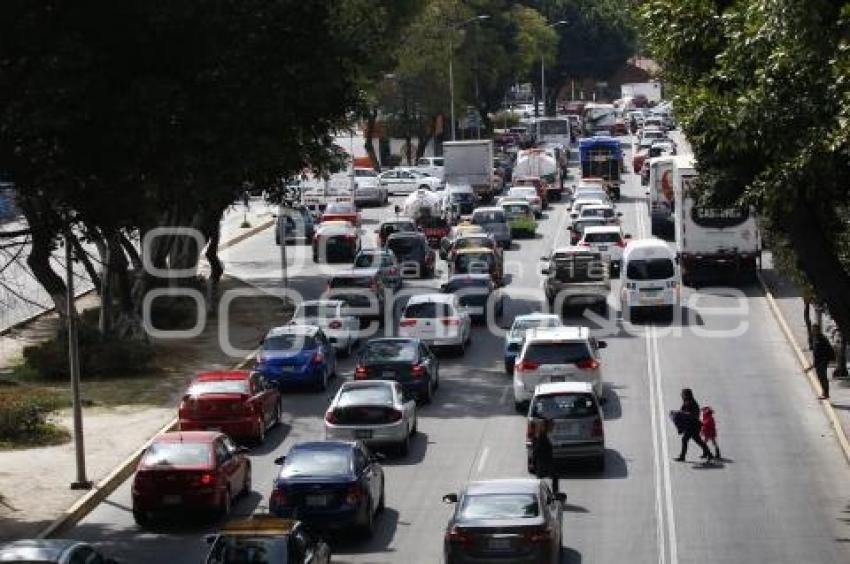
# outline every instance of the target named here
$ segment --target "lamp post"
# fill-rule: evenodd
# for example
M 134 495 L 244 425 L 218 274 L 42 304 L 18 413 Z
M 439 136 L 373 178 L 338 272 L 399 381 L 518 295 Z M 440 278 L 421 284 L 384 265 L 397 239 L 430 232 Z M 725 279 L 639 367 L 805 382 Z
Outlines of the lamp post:
M 546 114 L 546 106 L 545 99 L 546 101 L 545 84 L 545 64 L 544 57 L 541 53 L 541 97 L 542 113 L 544 118 Z M 553 28 L 569 23 L 565 20 L 560 20 L 550 24 L 549 23 L 547 27 Z
M 448 44 L 449 48 L 449 78 L 450 100 L 451 139 L 453 142 L 456 138 L 455 116 L 454 109 L 454 96 L 453 73 L 453 47 L 452 34 L 449 32 L 449 40 Z M 452 32 L 465 26 L 473 22 L 485 20 L 490 18 L 490 16 L 485 14 L 486 15 L 478 15 L 458 24 L 451 26 L 451 30 Z

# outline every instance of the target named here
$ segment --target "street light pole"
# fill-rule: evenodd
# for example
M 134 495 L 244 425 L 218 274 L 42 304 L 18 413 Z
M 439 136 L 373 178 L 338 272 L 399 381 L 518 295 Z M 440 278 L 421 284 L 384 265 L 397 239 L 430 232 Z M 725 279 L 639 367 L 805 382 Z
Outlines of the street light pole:
M 545 63 L 544 56 L 545 55 L 541 54 L 541 95 L 542 113 L 542 117 L 546 117 L 546 101 L 545 78 Z M 567 20 L 561 20 L 548 25 L 548 27 L 553 28 L 567 23 Z
M 76 463 L 76 480 L 69 485 L 72 490 L 87 490 L 92 488 L 92 482 L 87 479 L 86 472 L 80 382 L 79 344 L 77 330 L 77 320 L 76 309 L 74 301 L 75 297 L 73 274 L 73 256 L 71 244 L 71 235 L 69 231 L 65 236 L 66 284 L 66 311 L 69 351 L 69 369 L 71 381 L 73 422 L 73 429 Z
M 281 250 L 280 255 L 282 275 L 282 282 L 284 290 L 288 290 L 288 286 L 287 265 L 288 267 L 286 244 L 286 221 L 285 208 L 282 202 L 278 210 L 278 226 L 280 245 Z
M 465 21 L 450 27 L 448 46 L 449 48 L 449 78 L 450 100 L 451 139 L 452 141 L 456 140 L 456 134 L 454 104 L 453 62 L 453 49 L 452 32 L 465 26 L 475 21 L 485 20 L 490 18 L 490 15 L 479 15 Z

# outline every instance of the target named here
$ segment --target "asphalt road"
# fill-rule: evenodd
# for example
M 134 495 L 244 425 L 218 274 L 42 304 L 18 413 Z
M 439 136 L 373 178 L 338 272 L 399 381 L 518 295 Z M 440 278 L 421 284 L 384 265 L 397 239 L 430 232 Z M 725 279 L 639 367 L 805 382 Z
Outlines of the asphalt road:
M 759 290 L 745 287 L 742 291 L 684 291 L 685 319 L 671 326 L 625 325 L 616 320 L 570 318 L 566 322 L 590 324 L 610 344 L 603 357 L 608 400 L 605 407 L 606 469 L 602 475 L 566 467 L 561 488 L 569 496 L 565 510 L 563 562 L 574 563 L 845 563 L 850 561 L 850 471 Z M 441 386 L 432 405 L 420 409 L 419 434 L 408 457 L 386 460 L 387 509 L 378 522 L 378 532 L 368 542 L 350 539 L 334 542 L 334 563 L 440 563 L 443 528 L 451 509 L 439 501 L 444 493 L 457 490 L 468 479 L 525 476 L 524 419 L 513 411 L 509 379 L 502 370 L 502 338 L 478 327 L 465 357 L 441 359 Z M 157 532 L 139 530 L 130 515 L 129 483 L 124 485 L 68 534 L 100 543 L 109 553 L 131 563 L 199 563 L 205 553 L 203 535 L 216 525 L 169 526 Z M 285 396 L 285 424 L 270 434 L 268 442 L 252 452 L 255 494 L 241 502 L 236 511 L 248 512 L 266 501 L 276 469 L 271 460 L 297 441 L 322 438 L 322 416 L 329 399 L 325 394 L 302 393 Z M 504 324 L 518 314 L 542 309 L 538 257 L 567 240 L 564 204 L 556 204 L 542 223 L 538 239 L 517 241 L 507 254 L 509 278 Z M 724 461 L 709 465 L 699 463 L 693 445 L 687 463 L 674 462 L 680 443 L 666 413 L 679 407 L 679 390 L 692 386 L 699 401 L 714 406 Z M 279 251 L 269 230 L 224 252 L 228 272 L 264 288 L 280 288 Z M 325 278 L 309 260 L 308 247 L 288 247 L 290 287 L 312 299 L 324 289 Z M 621 208 L 626 231 L 637 237 L 647 235 L 643 189 L 631 174 Z M 369 238 L 377 218 L 391 213 L 389 208 L 364 211 Z M 407 285 L 419 292 L 439 285 L 439 279 Z M 343 361 L 342 377 L 350 377 L 351 361 Z

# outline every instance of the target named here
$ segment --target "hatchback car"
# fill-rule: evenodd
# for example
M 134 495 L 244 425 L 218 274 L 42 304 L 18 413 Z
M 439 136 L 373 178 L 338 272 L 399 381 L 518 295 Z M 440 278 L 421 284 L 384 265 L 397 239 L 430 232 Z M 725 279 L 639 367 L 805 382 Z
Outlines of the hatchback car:
M 342 300 L 326 299 L 328 300 L 308 300 L 298 304 L 290 321 L 290 325 L 306 325 L 319 327 L 338 352 L 349 356 L 359 337 L 360 322 L 358 318 L 352 315 L 348 310 L 346 302 Z
M 504 358 L 505 371 L 509 374 L 513 374 L 515 358 L 521 349 L 527 330 L 543 327 L 559 327 L 563 326 L 560 316 L 553 314 L 533 313 L 515 317 L 510 329 L 505 335 Z
M 449 263 L 449 270 L 452 275 L 465 274 L 489 274 L 494 283 L 501 286 L 504 282 L 504 267 L 501 255 L 488 248 L 482 247 L 468 247 L 466 248 L 456 249 Z
M 444 537 L 444 558 L 446 564 L 510 563 L 515 564 L 559 564 L 562 541 L 562 514 L 567 495 L 561 493 L 555 494 L 543 480 L 523 478 L 489 480 L 469 483 L 459 494 L 451 493 L 443 497 L 444 503 L 455 503 L 455 510 L 447 525 Z
M 417 430 L 416 402 L 404 393 L 401 382 L 389 380 L 346 381 L 340 388 L 325 413 L 325 438 L 329 440 L 361 440 L 371 448 L 390 447 L 397 449 L 401 455 L 406 455 L 409 450 L 411 438 Z
M 300 521 L 259 514 L 249 517 L 229 520 L 217 534 L 207 535 L 206 540 L 211 547 L 206 559 L 205 564 L 243 564 L 257 562 L 267 563 L 306 564 L 330 564 L 331 550 L 328 544 L 321 539 Z
M 379 274 L 385 287 L 390 289 L 397 290 L 401 288 L 403 283 L 401 272 L 401 266 L 393 251 L 389 249 L 362 249 L 354 259 L 353 269 L 370 268 L 374 268 L 378 269 Z
M 471 339 L 471 319 L 467 310 L 460 305 L 458 297 L 450 294 L 419 294 L 411 297 L 406 306 L 399 321 L 399 336 L 420 339 L 430 347 L 452 347 L 461 355 Z
M 290 325 L 272 328 L 263 339 L 257 358 L 256 370 L 265 378 L 279 387 L 302 385 L 312 386 L 321 391 L 326 389 L 329 381 L 336 373 L 336 350 L 319 327 L 307 325 Z
M 512 244 L 511 230 L 503 208 L 498 206 L 492 207 L 480 207 L 473 211 L 472 218 L 472 223 L 480 226 L 497 241 L 500 246 L 506 249 L 510 248 Z
M 417 233 L 418 229 L 413 219 L 402 217 L 395 217 L 395 218 L 382 221 L 381 222 L 375 232 L 378 237 L 379 246 L 384 247 L 389 236 L 396 232 L 411 233 Z
M 535 471 L 532 454 L 534 438 L 538 436 L 540 427 L 549 421 L 553 421 L 553 427 L 549 432 L 549 438 L 552 445 L 552 454 L 555 461 L 578 459 L 591 459 L 594 469 L 601 471 L 604 467 L 604 456 L 605 448 L 602 410 L 590 384 L 586 382 L 543 383 L 536 387 L 530 403 L 527 422 L 526 445 L 529 472 L 534 475 Z
M 536 218 L 542 217 L 543 207 L 543 200 L 538 194 L 536 189 L 532 186 L 514 186 L 509 189 L 505 197 L 507 199 L 519 199 L 527 201 L 531 207 Z
M 118 560 L 106 557 L 90 544 L 81 541 L 66 539 L 22 539 L 9 542 L 0 546 L 0 563 L 21 564 L 119 564 Z
M 500 290 L 493 281 L 489 274 L 458 274 L 450 277 L 448 281 L 441 286 L 441 292 L 457 295 L 461 306 L 466 308 L 472 320 L 476 322 L 484 322 L 491 314 L 493 319 L 501 317 L 503 312 L 503 297 Z
M 434 250 L 430 246 L 426 236 L 421 233 L 396 233 L 389 236 L 386 243 L 386 247 L 393 252 L 401 266 L 402 276 L 406 278 L 430 278 L 434 276 L 436 258 Z
M 332 202 L 328 203 L 321 216 L 321 223 L 332 221 L 345 221 L 359 228 L 361 221 L 361 217 L 354 202 Z
M 619 225 L 621 220 L 622 212 L 617 212 L 611 204 L 591 204 L 582 206 L 581 209 L 571 213 L 571 219 L 602 218 L 612 225 Z
M 313 262 L 329 262 L 333 260 L 352 261 L 360 249 L 361 243 L 358 229 L 347 221 L 327 221 L 319 225 L 312 240 L 312 256 Z
M 559 327 L 557 328 L 540 328 L 527 331 L 525 340 L 515 362 L 513 382 L 514 402 L 518 411 L 523 411 L 533 394 L 535 387 L 541 383 L 550 382 L 579 381 L 591 383 L 598 398 L 603 399 L 602 366 L 599 350 L 608 346 L 605 341 L 598 341 L 590 336 L 588 327 Z
M 133 517 L 138 524 L 146 526 L 157 513 L 171 513 L 177 510 L 197 510 L 203 514 L 225 516 L 230 513 L 233 500 L 238 496 L 251 492 L 251 464 L 243 447 L 237 447 L 230 438 L 219 432 L 200 431 L 190 432 L 179 431 L 163 433 L 156 437 L 142 456 L 133 479 L 131 489 Z
M 536 235 L 537 223 L 534 211 L 529 202 L 525 199 L 507 198 L 500 199 L 499 205 L 504 209 L 506 218 L 513 237 L 521 235 L 532 238 Z
M 286 455 L 276 458 L 274 462 L 282 467 L 274 482 L 269 501 L 269 512 L 281 517 L 298 519 L 318 529 L 325 530 L 358 529 L 370 537 L 374 530 L 374 516 L 385 508 L 385 484 L 384 473 L 377 459 L 361 442 L 343 441 L 297 442 Z
M 277 387 L 269 384 L 257 373 L 253 373 L 246 370 L 228 370 L 202 373 L 195 377 L 182 399 L 178 409 L 179 430 L 184 431 L 195 431 L 208 430 L 221 431 L 234 438 L 246 438 L 261 444 L 268 429 L 280 423 L 281 415 L 281 396 Z
M 427 345 L 415 338 L 395 337 L 397 338 L 376 338 L 367 342 L 358 355 L 354 371 L 354 380 L 387 380 L 401 383 L 404 398 L 414 398 L 424 403 L 428 403 L 432 400 L 433 394 L 439 386 L 439 361 Z

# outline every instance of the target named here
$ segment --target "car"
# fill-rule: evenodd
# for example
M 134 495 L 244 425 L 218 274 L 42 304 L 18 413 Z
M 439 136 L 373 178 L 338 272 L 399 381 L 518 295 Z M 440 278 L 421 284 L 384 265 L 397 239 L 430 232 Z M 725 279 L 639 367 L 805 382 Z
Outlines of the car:
M 386 241 L 390 235 L 397 232 L 414 233 L 418 232 L 418 228 L 414 220 L 410 218 L 396 216 L 395 218 L 382 220 L 375 232 L 378 237 L 379 246 L 384 248 Z
M 467 183 L 450 183 L 446 185 L 443 197 L 442 206 L 444 210 L 454 210 L 454 216 L 467 215 L 472 213 L 477 201 L 472 185 Z
M 329 261 L 333 259 L 347 261 L 352 261 L 361 247 L 361 243 L 358 229 L 348 221 L 327 221 L 319 225 L 312 240 L 312 262 Z
M 578 211 L 571 213 L 571 219 L 600 218 L 604 218 L 610 225 L 619 225 L 622 217 L 622 213 L 616 211 L 613 205 L 608 203 L 600 204 L 584 204 L 580 206 Z
M 274 481 L 269 501 L 269 510 L 271 514 L 286 518 L 294 517 L 319 530 L 357 530 L 370 537 L 374 531 L 374 517 L 385 508 L 385 476 L 378 460 L 361 441 L 302 441 L 293 445 L 285 456 L 278 457 L 273 462 L 282 467 Z
M 504 265 L 501 256 L 491 249 L 484 247 L 465 247 L 456 249 L 449 263 L 449 269 L 450 275 L 467 274 L 489 274 L 493 282 L 498 286 L 504 285 Z
M 461 233 L 450 241 L 446 238 L 441 244 L 440 254 L 442 259 L 451 261 L 458 250 L 466 248 L 481 247 L 487 248 L 493 250 L 501 260 L 503 256 L 502 249 L 491 235 L 483 231 L 481 232 L 473 232 Z
M 421 339 L 410 337 L 371 338 L 365 345 L 358 355 L 354 371 L 354 380 L 369 380 L 380 379 L 400 382 L 404 398 L 414 398 L 422 403 L 430 403 L 436 390 L 439 386 L 439 361 L 430 348 Z
M 513 374 L 515 359 L 521 348 L 527 330 L 542 327 L 559 327 L 563 326 L 560 316 L 555 314 L 533 313 L 515 317 L 510 329 L 505 335 L 504 358 L 504 364 L 506 373 Z
M 502 293 L 495 284 L 489 274 L 458 274 L 450 277 L 441 287 L 441 292 L 458 295 L 460 306 L 467 308 L 472 320 L 476 322 L 482 322 L 492 313 L 495 319 L 502 316 L 504 303 Z
M 414 168 L 412 169 L 443 180 L 444 176 L 444 157 L 419 157 Z
M 574 220 L 572 224 L 567 227 L 567 230 L 570 231 L 570 245 L 578 245 L 586 229 L 593 226 L 600 227 L 608 226 L 606 219 L 592 217 L 590 218 L 581 218 Z
M 533 440 L 538 435 L 540 427 L 551 420 L 554 424 L 549 437 L 552 446 L 553 462 L 576 459 L 590 459 L 594 470 L 603 471 L 605 463 L 605 442 L 602 410 L 591 385 L 586 382 L 552 382 L 537 385 L 529 406 L 527 418 L 526 444 L 528 471 L 533 474 L 536 470 L 532 456 Z
M 618 276 L 623 253 L 627 240 L 631 238 L 631 234 L 623 234 L 622 229 L 619 225 L 607 225 L 605 226 L 587 226 L 584 230 L 581 238 L 578 243 L 578 246 L 590 248 L 601 254 L 602 259 L 610 263 L 613 276 Z
M 449 564 L 498 563 L 558 564 L 561 560 L 563 505 L 567 499 L 564 493 L 554 493 L 543 480 L 532 478 L 510 478 L 470 482 L 458 493 L 450 493 L 443 496 L 443 502 L 454 504 L 455 509 L 447 524 L 444 536 L 444 563 Z
M 297 520 L 279 518 L 272 515 L 259 514 L 248 517 L 228 520 L 218 533 L 206 536 L 206 542 L 211 545 L 205 564 L 244 564 L 253 562 L 299 564 L 330 564 L 331 550 L 329 546 L 304 524 Z
M 337 299 L 346 303 L 348 314 L 358 318 L 361 329 L 370 321 L 375 320 L 382 323 L 385 307 L 386 291 L 380 272 L 377 268 L 359 268 L 339 271 L 332 274 L 328 281 L 325 299 Z
M 281 422 L 281 395 L 276 386 L 270 385 L 257 373 L 244 370 L 219 370 L 201 373 L 195 377 L 182 399 L 178 409 L 178 428 L 182 431 L 192 431 L 213 430 L 222 431 L 231 437 L 249 439 L 262 445 L 267 430 Z
M 536 235 L 537 223 L 534 211 L 529 202 L 524 199 L 504 198 L 499 201 L 500 206 L 504 211 L 511 233 L 514 237 L 521 235 L 532 238 Z
M 144 526 L 149 525 L 157 514 L 172 514 L 178 510 L 194 510 L 206 515 L 227 516 L 230 512 L 234 498 L 252 491 L 251 466 L 245 447 L 239 447 L 224 433 L 211 431 L 176 431 L 159 434 L 145 450 L 138 464 L 131 486 L 132 514 L 137 524 Z
M 395 254 L 391 249 L 374 248 L 372 249 L 362 249 L 354 259 L 353 268 L 355 270 L 363 268 L 377 268 L 380 276 L 385 287 L 390 289 L 397 290 L 401 288 L 403 284 L 401 270 L 401 266 Z
M 539 197 L 542 209 L 545 210 L 549 208 L 548 194 L 549 188 L 548 183 L 542 178 L 534 176 L 515 176 L 512 178 L 513 187 L 534 187 L 537 195 Z
M 458 297 L 450 294 L 419 294 L 411 297 L 405 307 L 399 322 L 399 336 L 420 339 L 430 347 L 452 347 L 461 355 L 471 340 L 471 319 L 467 310 L 460 305 Z
M 300 239 L 306 244 L 311 242 L 314 236 L 316 227 L 311 213 L 305 206 L 298 206 L 290 208 L 284 208 L 284 214 L 276 219 L 275 240 L 275 244 L 280 246 L 281 223 L 285 221 L 284 228 L 284 236 L 287 244 L 296 242 Z
M 380 174 L 379 179 L 380 185 L 386 188 L 390 194 L 408 194 L 420 189 L 435 191 L 442 189 L 444 183 L 438 178 L 413 169 L 395 169 Z
M 343 202 L 341 201 L 328 203 L 322 214 L 320 223 L 339 221 L 347 222 L 356 227 L 359 227 L 361 223 L 361 216 L 354 202 Z
M 511 232 L 505 212 L 503 208 L 499 206 L 493 206 L 491 207 L 480 207 L 474 210 L 472 216 L 471 220 L 473 224 L 481 226 L 483 230 L 490 234 L 502 248 L 509 249 L 512 244 L 512 239 Z
M 358 318 L 352 315 L 348 310 L 347 304 L 342 300 L 329 299 L 325 300 L 306 300 L 298 304 L 290 321 L 290 325 L 306 325 L 319 327 L 338 352 L 346 356 L 350 355 L 359 337 L 360 322 Z
M 0 545 L 0 563 L 23 564 L 119 564 L 119 561 L 105 556 L 93 546 L 82 541 L 67 539 L 19 539 Z
M 405 278 L 433 278 L 436 266 L 436 254 L 429 244 L 425 235 L 421 233 L 394 233 L 387 238 L 386 248 L 392 251 L 397 258 L 400 265 L 401 275 Z
M 448 249 L 460 238 L 467 235 L 487 235 L 480 225 L 474 225 L 467 221 L 464 221 L 451 228 L 447 236 L 442 239 L 440 243 L 440 249 Z
M 573 220 L 580 217 L 582 208 L 589 206 L 598 206 L 605 205 L 609 202 L 595 194 L 592 195 L 585 192 L 577 196 L 572 202 L 570 216 Z
M 542 217 L 543 207 L 542 200 L 533 186 L 513 186 L 508 191 L 504 199 L 521 199 L 527 201 L 531 207 L 536 218 Z
M 371 204 L 380 206 L 385 205 L 388 201 L 388 191 L 385 186 L 381 186 L 379 180 L 377 172 L 370 168 L 363 168 L 357 167 L 354 170 L 355 182 L 353 197 L 355 205 Z
M 337 366 L 336 351 L 320 327 L 309 325 L 288 325 L 273 328 L 267 333 L 261 344 L 260 350 L 257 356 L 256 369 L 266 380 L 280 387 L 299 385 L 310 385 L 322 392 L 326 390 L 330 379 L 335 376 Z
M 605 312 L 607 308 L 607 300 L 611 290 L 610 263 L 599 252 L 587 247 L 571 246 L 554 248 L 550 255 L 541 257 L 544 263 L 541 273 L 544 277 L 544 293 L 550 308 L 595 306 Z
M 682 279 L 677 257 L 675 251 L 664 241 L 655 238 L 630 240 L 623 251 L 620 272 L 620 305 L 624 318 L 632 320 L 639 312 L 659 311 L 666 319 L 672 319 L 680 303 Z
M 535 388 L 540 382 L 581 381 L 590 382 L 598 399 L 603 399 L 602 367 L 599 349 L 606 348 L 608 343 L 591 338 L 588 327 L 572 326 L 570 327 L 542 328 L 528 330 L 522 347 L 516 359 L 513 378 L 514 403 L 517 410 L 522 411 L 532 396 Z
M 416 402 L 404 393 L 401 382 L 388 380 L 345 381 L 334 397 L 325 414 L 325 439 L 330 440 L 361 440 L 371 448 L 390 447 L 395 449 L 403 456 L 408 454 L 412 437 L 417 430 Z

